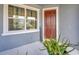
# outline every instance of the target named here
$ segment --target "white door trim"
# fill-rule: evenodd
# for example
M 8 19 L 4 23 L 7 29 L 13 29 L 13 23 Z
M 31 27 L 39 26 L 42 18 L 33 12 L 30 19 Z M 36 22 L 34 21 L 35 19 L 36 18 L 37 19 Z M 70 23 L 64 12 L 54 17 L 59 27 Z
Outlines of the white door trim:
M 43 26 L 42 27 L 43 32 L 42 30 L 42 37 L 43 35 L 42 40 L 44 41 L 45 40 L 44 37 L 44 11 L 47 10 L 55 10 L 56 8 L 56 39 L 58 39 L 59 33 L 59 22 L 58 18 L 59 20 L 58 16 L 59 12 L 58 11 L 58 7 L 52 7 L 48 8 L 43 8 L 42 13 L 43 18 L 42 16 L 43 20 L 42 21 Z

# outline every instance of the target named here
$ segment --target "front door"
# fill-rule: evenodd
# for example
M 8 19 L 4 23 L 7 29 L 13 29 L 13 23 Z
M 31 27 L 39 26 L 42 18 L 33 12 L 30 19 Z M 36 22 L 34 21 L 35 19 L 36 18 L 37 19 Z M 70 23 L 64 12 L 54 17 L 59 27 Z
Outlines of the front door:
M 55 38 L 56 38 L 56 10 L 45 10 L 44 13 L 44 39 Z

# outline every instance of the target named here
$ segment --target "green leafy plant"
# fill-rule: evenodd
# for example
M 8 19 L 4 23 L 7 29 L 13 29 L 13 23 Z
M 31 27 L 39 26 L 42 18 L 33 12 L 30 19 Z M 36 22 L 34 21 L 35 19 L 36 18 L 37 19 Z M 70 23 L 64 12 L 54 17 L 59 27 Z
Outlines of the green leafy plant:
M 60 42 L 60 37 L 57 41 L 57 39 L 55 39 L 49 38 L 51 39 L 46 39 L 43 43 L 47 50 L 50 56 L 51 55 L 66 55 L 70 52 L 74 50 L 75 49 L 69 50 L 71 51 L 66 51 L 66 50 L 69 46 L 69 41 L 67 40 L 62 40 L 64 41 Z

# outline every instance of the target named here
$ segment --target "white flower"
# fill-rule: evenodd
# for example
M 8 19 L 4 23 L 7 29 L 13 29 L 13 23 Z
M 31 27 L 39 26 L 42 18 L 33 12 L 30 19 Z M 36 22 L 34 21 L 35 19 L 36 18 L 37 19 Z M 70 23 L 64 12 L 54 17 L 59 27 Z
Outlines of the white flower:
M 62 43 L 60 42 L 57 44 L 62 45 Z

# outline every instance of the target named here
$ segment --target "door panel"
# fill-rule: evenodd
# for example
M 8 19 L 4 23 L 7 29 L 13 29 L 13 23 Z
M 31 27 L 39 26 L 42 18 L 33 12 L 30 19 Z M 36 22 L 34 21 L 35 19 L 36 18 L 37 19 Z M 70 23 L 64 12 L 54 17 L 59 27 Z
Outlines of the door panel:
M 56 10 L 47 10 L 45 11 L 44 12 L 44 35 L 45 39 L 50 38 L 56 38 Z

